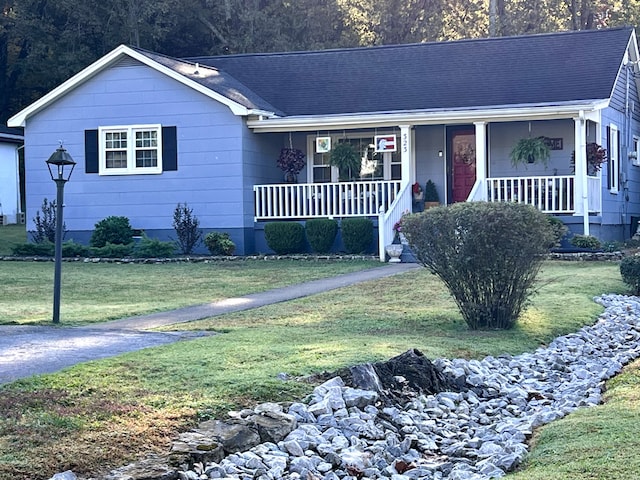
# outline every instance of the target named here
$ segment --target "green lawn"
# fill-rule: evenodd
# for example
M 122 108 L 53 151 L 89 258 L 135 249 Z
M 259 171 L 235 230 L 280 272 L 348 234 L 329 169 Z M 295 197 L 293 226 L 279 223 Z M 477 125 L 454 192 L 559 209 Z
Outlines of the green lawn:
M 67 325 L 92 323 L 221 300 L 284 286 L 383 265 L 375 261 L 348 261 L 324 262 L 247 260 L 241 261 L 202 263 L 130 264 L 62 262 L 61 322 Z M 32 262 L 6 261 L 0 263 L 0 323 L 48 323 L 51 319 L 54 262 Z
M 169 438 L 198 420 L 223 415 L 227 410 L 268 400 L 277 401 L 301 399 L 313 386 L 298 381 L 282 382 L 275 377 L 282 371 L 297 377 L 363 362 L 385 359 L 411 348 L 418 348 L 431 358 L 443 356 L 473 358 L 532 350 L 558 336 L 593 322 L 602 308 L 591 301 L 594 295 L 607 292 L 625 292 L 616 264 L 546 262 L 538 284 L 538 292 L 517 327 L 509 331 L 469 332 L 442 283 L 423 269 L 394 277 L 368 282 L 298 300 L 178 326 L 217 332 L 214 336 L 141 351 L 114 358 L 83 364 L 58 373 L 19 381 L 0 389 L 0 478 L 40 480 L 68 468 L 82 474 L 124 464 L 137 455 L 165 449 Z M 514 478 L 554 478 L 591 479 L 588 460 L 576 456 L 577 466 L 585 466 L 564 477 L 555 476 L 552 466 L 536 477 L 526 475 L 536 470 L 536 454 L 543 465 L 553 465 L 553 456 L 543 453 L 545 448 L 560 450 L 553 444 L 557 422 L 538 434 L 530 468 Z M 628 397 L 620 410 L 631 411 L 640 404 L 637 385 L 621 377 L 620 390 L 610 389 L 611 404 L 624 392 Z M 614 427 L 607 435 L 620 456 L 637 456 L 636 444 L 626 447 L 627 436 Z M 224 274 L 224 282 L 257 285 L 254 271 L 239 268 L 233 275 Z M 298 268 L 294 262 L 284 262 L 277 269 L 278 277 L 291 278 Z M 635 478 L 634 462 L 615 462 L 623 473 L 616 478 Z M 96 277 L 85 277 L 82 282 L 100 285 L 109 280 L 104 271 L 96 270 Z M 583 432 L 575 438 L 585 451 L 591 447 L 591 437 Z M 210 282 L 222 280 L 216 267 L 209 270 Z M 141 278 L 146 275 L 147 265 L 136 270 Z M 100 293 L 95 293 L 95 302 L 100 303 Z M 304 268 L 311 269 L 313 264 L 303 263 Z
M 27 240 L 27 235 L 25 225 L 11 225 L 0 226 L 0 256 L 8 255 L 12 255 L 12 247 L 18 244 L 25 243 Z

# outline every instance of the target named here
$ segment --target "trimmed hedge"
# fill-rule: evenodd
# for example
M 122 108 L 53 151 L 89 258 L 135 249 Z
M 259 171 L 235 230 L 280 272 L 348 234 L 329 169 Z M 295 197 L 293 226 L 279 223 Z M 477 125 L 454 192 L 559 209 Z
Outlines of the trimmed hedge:
M 265 225 L 265 239 L 269 248 L 277 254 L 303 253 L 305 249 L 305 234 L 303 225 L 296 222 L 273 222 Z
M 343 244 L 347 253 L 358 254 L 367 252 L 370 248 L 373 240 L 373 222 L 367 218 L 348 218 L 342 220 L 341 225 Z
M 305 231 L 307 240 L 313 252 L 322 253 L 329 253 L 336 237 L 338 229 L 338 221 L 331 219 L 311 219 L 306 222 Z
M 176 243 L 172 241 L 162 241 L 150 238 L 144 235 L 138 244 L 133 248 L 133 256 L 141 258 L 165 258 L 173 256 L 176 249 Z

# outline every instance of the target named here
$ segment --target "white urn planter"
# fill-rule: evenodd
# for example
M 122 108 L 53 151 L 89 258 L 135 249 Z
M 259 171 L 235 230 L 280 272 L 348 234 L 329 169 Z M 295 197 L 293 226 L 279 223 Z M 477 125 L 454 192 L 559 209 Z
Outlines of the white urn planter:
M 403 244 L 390 244 L 385 247 L 386 254 L 390 257 L 389 263 L 400 263 L 401 261 L 400 257 L 403 251 Z

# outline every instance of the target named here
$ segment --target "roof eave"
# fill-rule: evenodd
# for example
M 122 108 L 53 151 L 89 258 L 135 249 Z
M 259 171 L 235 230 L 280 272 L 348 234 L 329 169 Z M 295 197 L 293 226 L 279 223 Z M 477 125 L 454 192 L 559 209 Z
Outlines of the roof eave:
M 11 127 L 24 127 L 28 118 L 51 104 L 69 92 L 90 79 L 119 60 L 124 56 L 128 56 L 138 61 L 221 103 L 227 106 L 234 115 L 243 116 L 249 115 L 252 110 L 244 106 L 158 63 L 140 52 L 125 45 L 120 45 L 113 50 L 72 77 L 9 119 L 6 124 Z
M 274 132 L 285 132 L 293 130 L 302 131 L 311 131 L 319 129 L 346 128 L 388 127 L 402 125 L 455 124 L 479 122 L 502 122 L 524 120 L 541 120 L 577 117 L 586 112 L 601 110 L 609 105 L 609 99 L 598 99 L 578 102 L 567 102 L 551 105 L 492 106 L 467 109 L 445 109 L 425 111 L 380 112 L 351 114 L 295 116 L 279 118 L 261 118 L 248 120 L 247 124 L 253 131 L 265 133 Z

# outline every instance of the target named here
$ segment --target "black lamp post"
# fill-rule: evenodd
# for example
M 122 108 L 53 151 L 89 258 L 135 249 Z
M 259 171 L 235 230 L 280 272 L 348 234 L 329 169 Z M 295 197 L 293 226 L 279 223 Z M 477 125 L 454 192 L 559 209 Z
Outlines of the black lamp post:
M 69 153 L 61 145 L 49 158 L 46 162 L 52 179 L 56 184 L 57 189 L 56 208 L 55 256 L 54 285 L 53 312 L 53 323 L 59 323 L 60 319 L 61 266 L 62 262 L 62 241 L 63 219 L 63 208 L 64 186 L 69 179 L 76 164 Z

